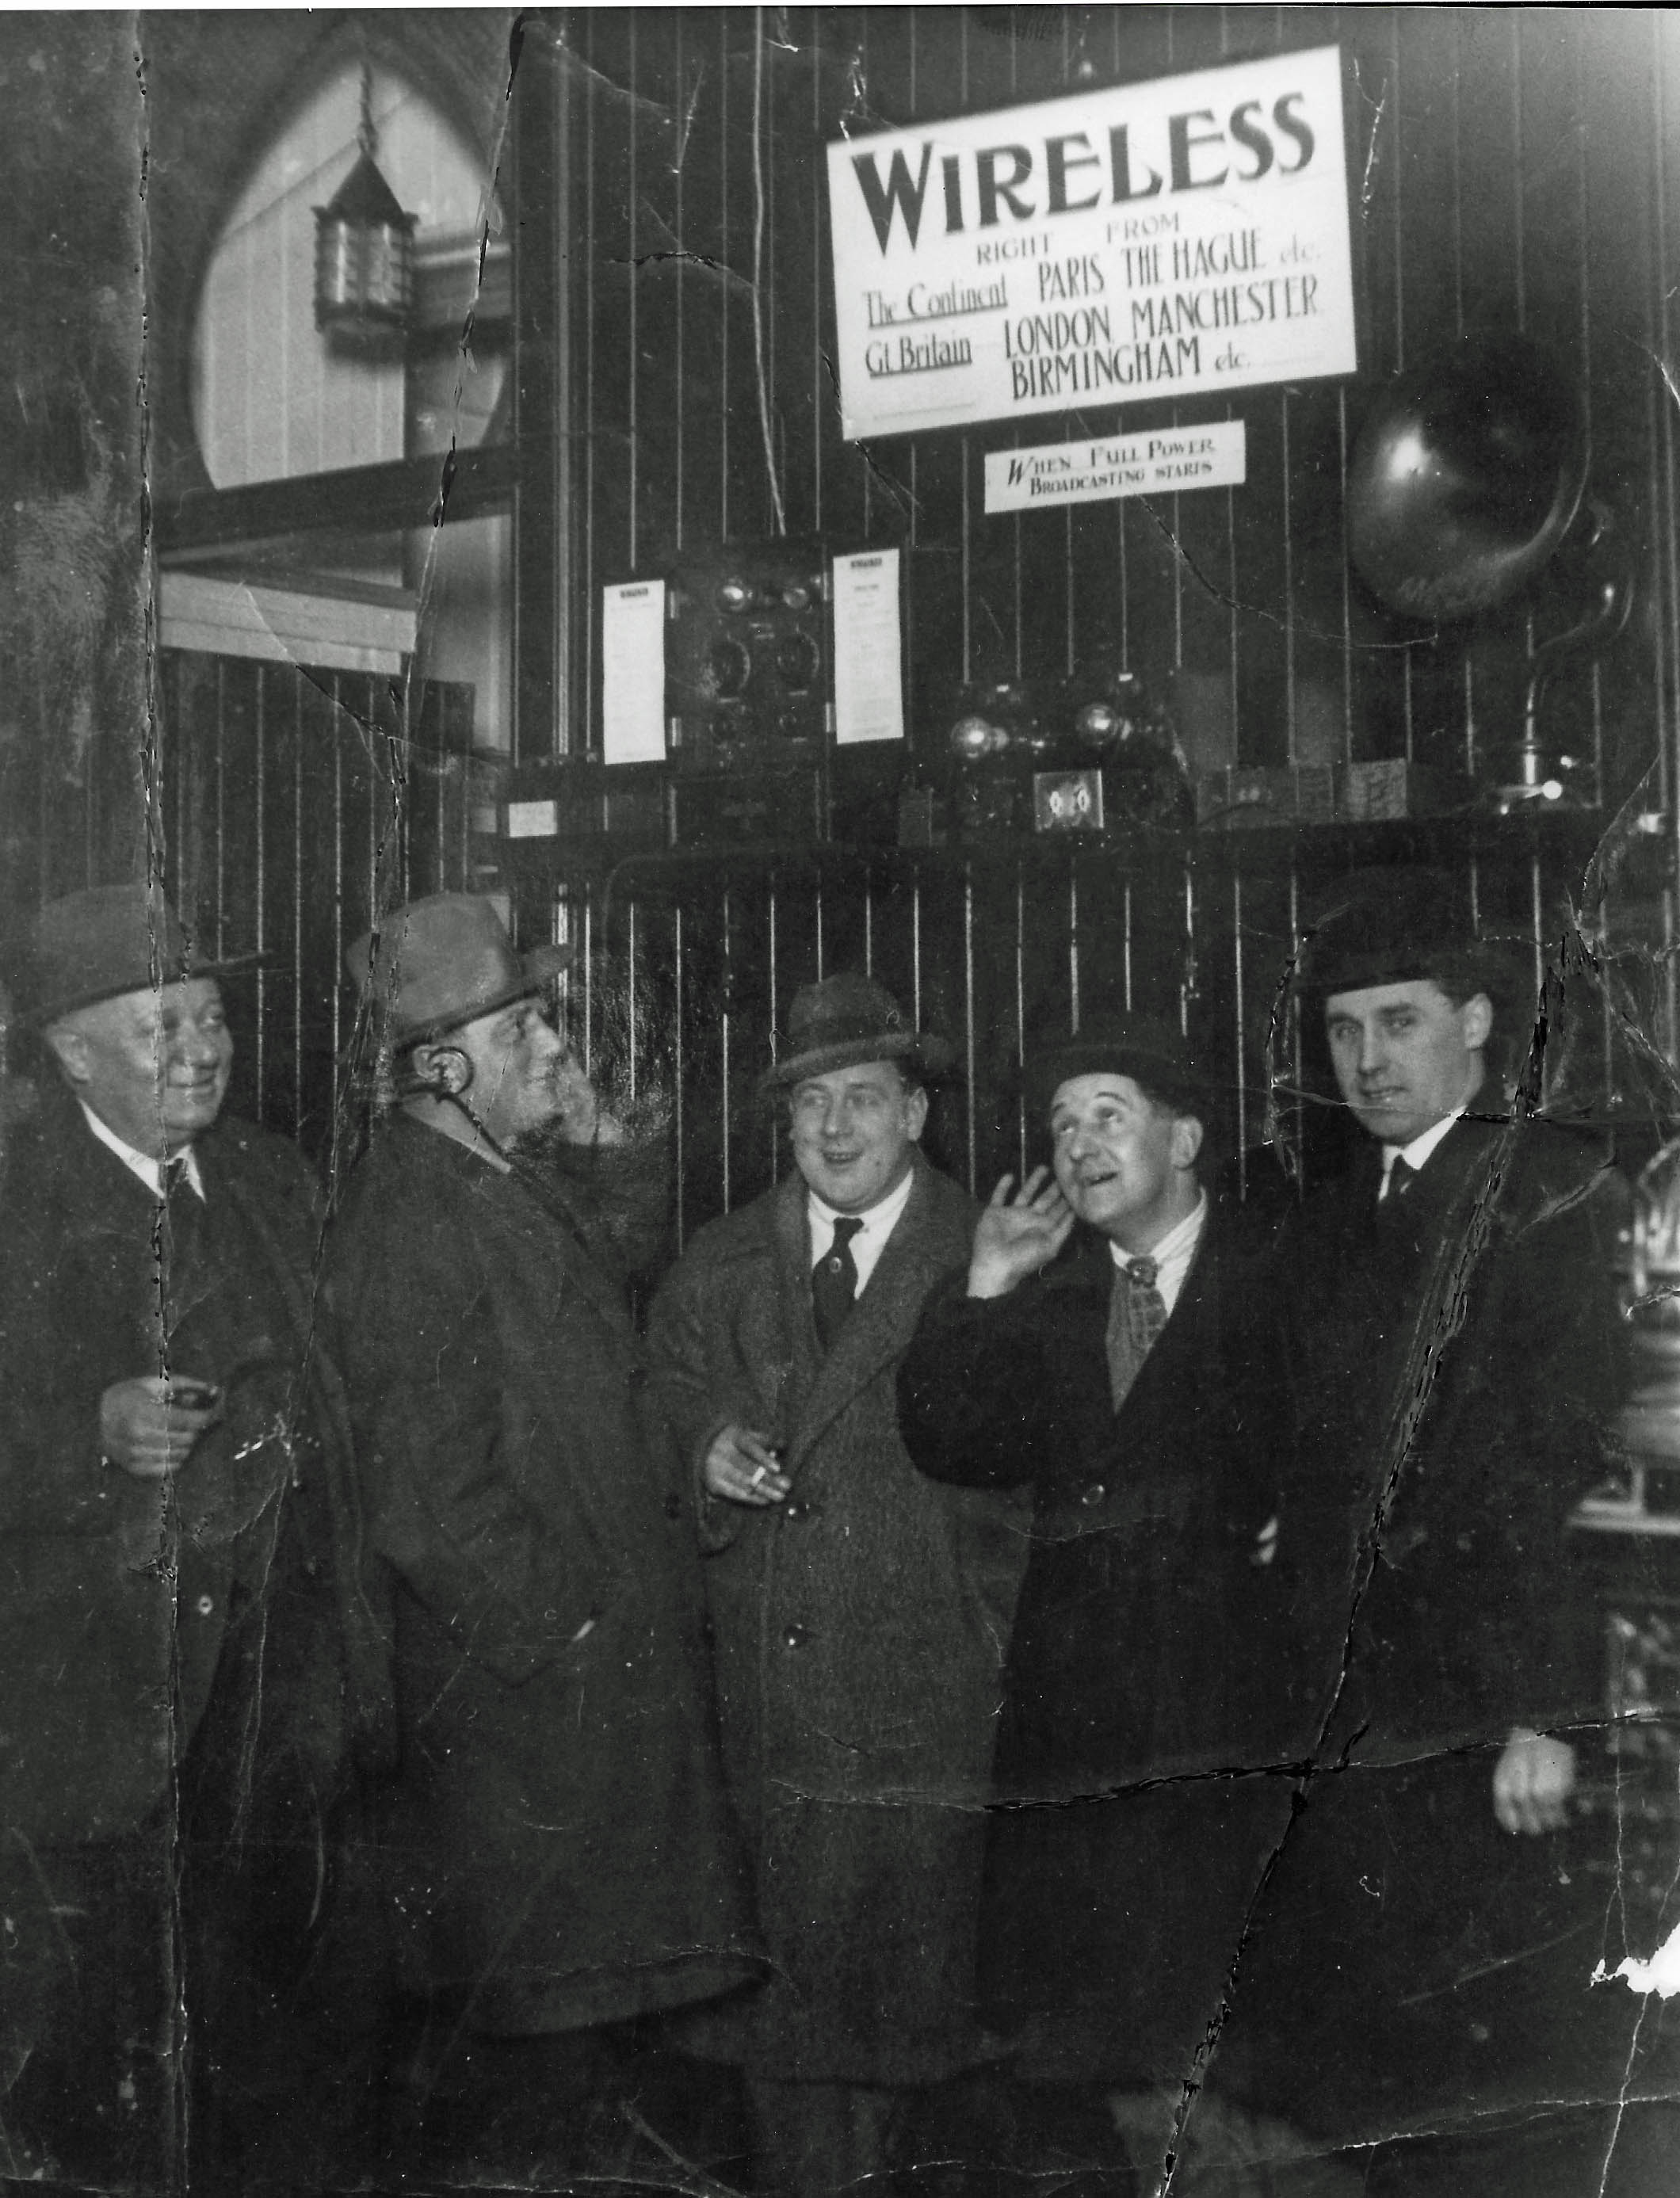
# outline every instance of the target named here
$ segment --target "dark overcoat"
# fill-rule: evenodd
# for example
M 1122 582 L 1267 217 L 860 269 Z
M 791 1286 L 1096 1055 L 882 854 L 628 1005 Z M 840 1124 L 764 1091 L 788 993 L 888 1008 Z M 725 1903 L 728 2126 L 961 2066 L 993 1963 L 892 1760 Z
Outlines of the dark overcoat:
M 1590 1989 L 1606 1923 L 1602 1898 L 1575 1866 L 1566 1837 L 1507 1835 L 1493 1815 L 1492 1771 L 1514 1727 L 1557 1731 L 1602 1718 L 1602 1654 L 1567 1526 L 1575 1503 L 1607 1474 L 1623 1378 L 1611 1271 L 1619 1202 L 1607 1148 L 1594 1135 L 1542 1119 L 1463 1119 L 1453 1127 L 1404 1195 L 1378 1203 L 1380 1148 L 1369 1142 L 1348 1174 L 1313 1191 L 1282 1242 L 1274 1288 L 1287 1313 L 1287 1362 L 1301 1444 L 1290 1512 L 1299 1526 L 1279 1555 L 1299 1625 L 1290 1750 L 1304 1760 L 1303 1811 L 1281 1852 L 1239 1969 L 1227 2045 L 1235 2077 L 1332 2141 L 1354 2143 L 1532 2101 L 1619 2088 L 1637 2002 Z M 1581 1768 L 1591 1774 L 1593 1736 L 1580 1731 Z
M 377 1731 L 385 1701 L 382 1629 L 358 1585 L 358 1519 L 344 1402 L 334 1370 L 314 1339 L 311 1278 L 322 1212 L 314 1177 L 292 1144 L 227 1117 L 195 1143 L 208 1207 L 239 1273 L 218 1278 L 175 1253 L 157 1201 L 89 1128 L 72 1097 L 54 1081 L 9 1151 L 3 1201 L 7 1253 L 0 1280 L 0 1809 L 10 1835 L 46 1847 L 124 1837 L 167 1811 L 175 1771 L 194 1747 L 216 1694 L 219 1752 L 249 1777 L 333 1786 L 356 1728 Z M 228 1418 L 200 1442 L 172 1485 L 137 1480 L 102 1462 L 99 1400 L 111 1383 L 170 1369 L 223 1387 Z
M 399 1765 L 384 1829 L 393 1898 L 415 1984 L 452 1994 L 470 2027 L 514 2033 L 579 2027 L 708 1997 L 754 1974 L 742 1864 L 723 1788 L 706 1666 L 692 1503 L 680 1462 L 645 1382 L 642 1353 L 620 1292 L 529 1178 L 503 1173 L 462 1145 L 399 1115 L 375 1134 L 328 1246 L 328 1302 L 351 1396 L 373 1551 L 393 1583 Z
M 716 1433 L 734 1422 L 782 1443 L 793 1492 L 782 1505 L 760 1510 L 706 1499 L 706 1573 L 729 1771 L 753 1851 L 762 1923 L 776 1969 L 742 2047 L 751 2066 L 783 2079 L 911 2085 L 942 2077 L 974 2057 L 973 1976 L 985 1795 L 1005 1649 L 1024 1548 L 1023 1516 L 1008 1497 L 936 1487 L 913 1471 L 897 1433 L 893 1377 L 924 1298 L 943 1274 L 968 1259 L 973 1201 L 917 1155 L 909 1202 L 831 1353 L 821 1354 L 811 1319 L 807 1190 L 799 1176 L 699 1233 L 656 1300 L 651 1337 L 658 1379 L 695 1474 Z
M 929 1305 L 899 1373 L 900 1423 L 912 1458 L 943 1482 L 1033 1490 L 1032 1546 L 1010 1648 L 983 1923 L 988 2008 L 1020 2044 L 1023 2067 L 1039 2076 L 1172 2082 L 1182 2078 L 1218 1999 L 1269 1845 L 1289 1815 L 1288 1782 L 1221 1775 L 1276 1760 L 1265 1730 L 1267 1693 L 1279 1683 L 1277 1574 L 1263 1537 L 1286 1474 L 1287 1417 L 1236 1217 L 1214 1207 L 1173 1311 L 1116 1416 L 1104 1341 L 1115 1269 L 1104 1240 L 1083 1231 L 1061 1259 L 1000 1299 L 972 1300 L 955 1276 Z

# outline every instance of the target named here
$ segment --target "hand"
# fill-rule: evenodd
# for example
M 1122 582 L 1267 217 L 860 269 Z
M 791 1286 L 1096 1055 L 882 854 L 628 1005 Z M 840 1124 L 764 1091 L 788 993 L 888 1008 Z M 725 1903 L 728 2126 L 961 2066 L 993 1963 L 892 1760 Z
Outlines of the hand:
M 1074 1218 L 1049 1168 L 1041 1166 L 1027 1178 L 1013 1200 L 1008 1195 L 1014 1178 L 1007 1174 L 1001 1178 L 977 1226 L 968 1282 L 968 1295 L 983 1299 L 1004 1295 L 1057 1255 L 1072 1231 Z
M 1509 1832 L 1537 1835 L 1561 1828 L 1567 1818 L 1567 1805 L 1576 1782 L 1575 1749 L 1565 1742 L 1519 1727 L 1506 1744 L 1493 1773 L 1494 1811 L 1501 1827 Z
M 703 1467 L 704 1485 L 710 1494 L 731 1501 L 759 1508 L 784 1501 L 793 1484 L 781 1471 L 776 1455 L 761 1435 L 731 1423 L 718 1434 L 707 1452 Z
M 100 1435 L 104 1456 L 137 1480 L 165 1480 L 185 1463 L 197 1439 L 223 1418 L 219 1393 L 206 1383 L 185 1377 L 142 1376 L 111 1384 L 101 1395 Z

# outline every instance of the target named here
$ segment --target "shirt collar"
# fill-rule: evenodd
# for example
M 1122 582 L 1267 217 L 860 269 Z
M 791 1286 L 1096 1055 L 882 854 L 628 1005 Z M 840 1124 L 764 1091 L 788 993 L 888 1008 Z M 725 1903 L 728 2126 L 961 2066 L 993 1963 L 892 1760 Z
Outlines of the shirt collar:
M 1194 1210 L 1144 1253 L 1130 1253 L 1110 1240 L 1107 1247 L 1114 1265 L 1127 1269 L 1134 1258 L 1147 1257 L 1155 1261 L 1158 1270 L 1172 1266 L 1178 1260 L 1187 1261 L 1194 1250 L 1208 1208 L 1206 1190 L 1201 1190 Z
M 914 1166 L 892 1191 L 860 1215 L 843 1215 L 808 1188 L 808 1212 L 813 1232 L 821 1228 L 832 1233 L 835 1223 L 841 1218 L 859 1220 L 863 1236 L 886 1235 L 895 1226 L 908 1202 L 914 1183 Z
M 83 1101 L 78 1101 L 90 1131 L 159 1201 L 164 1197 L 163 1164 L 154 1157 L 142 1153 L 124 1140 Z M 206 1196 L 197 1158 L 190 1145 L 180 1148 L 170 1157 L 183 1160 L 186 1179 L 201 1201 Z
M 1460 1108 L 1442 1119 L 1404 1146 L 1385 1143 L 1382 1148 L 1382 1180 L 1386 1185 L 1396 1159 L 1403 1159 L 1412 1172 L 1420 1171 L 1463 1114 L 1465 1109 Z

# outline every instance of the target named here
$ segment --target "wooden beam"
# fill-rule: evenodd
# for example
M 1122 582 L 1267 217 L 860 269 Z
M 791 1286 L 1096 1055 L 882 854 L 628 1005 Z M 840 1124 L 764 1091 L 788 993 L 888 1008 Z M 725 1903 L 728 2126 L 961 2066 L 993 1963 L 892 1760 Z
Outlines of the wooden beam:
M 231 548 L 248 549 L 304 535 L 348 532 L 362 536 L 425 527 L 449 519 L 469 519 L 509 509 L 520 468 L 519 452 L 509 443 L 216 491 L 194 491 L 160 504 L 155 514 L 155 546 L 160 557 L 170 561 Z

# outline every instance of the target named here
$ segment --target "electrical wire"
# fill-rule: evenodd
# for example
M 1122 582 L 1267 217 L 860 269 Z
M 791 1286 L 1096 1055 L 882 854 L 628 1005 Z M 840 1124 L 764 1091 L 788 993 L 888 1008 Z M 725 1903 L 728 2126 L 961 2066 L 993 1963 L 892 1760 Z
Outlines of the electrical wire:
M 764 44 L 761 7 L 754 9 L 752 146 L 754 198 L 752 283 L 753 320 L 759 415 L 776 531 L 778 537 L 787 534 L 785 513 L 772 437 L 765 369 L 764 320 L 761 292 L 763 247 L 765 213 L 762 137 L 762 84 Z

